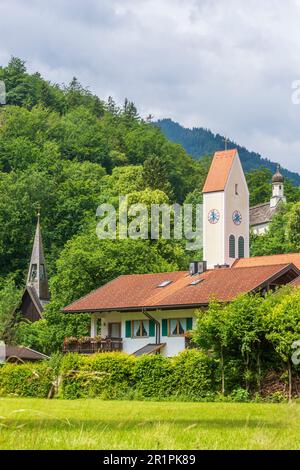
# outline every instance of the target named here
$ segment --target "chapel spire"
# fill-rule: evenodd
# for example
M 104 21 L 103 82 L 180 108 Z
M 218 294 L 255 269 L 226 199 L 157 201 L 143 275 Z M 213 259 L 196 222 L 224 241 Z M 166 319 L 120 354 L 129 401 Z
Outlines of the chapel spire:
M 270 206 L 272 209 L 276 208 L 279 202 L 286 202 L 286 198 L 284 194 L 284 178 L 280 170 L 280 166 L 281 165 L 277 164 L 277 169 L 275 174 L 273 175 L 272 180 L 272 197 L 270 201 Z
M 41 303 L 48 301 L 50 297 L 49 292 L 48 281 L 46 269 L 44 254 L 40 224 L 40 207 L 38 207 L 37 218 L 37 223 L 34 240 L 30 263 L 28 273 L 27 282 L 27 286 L 34 289 Z

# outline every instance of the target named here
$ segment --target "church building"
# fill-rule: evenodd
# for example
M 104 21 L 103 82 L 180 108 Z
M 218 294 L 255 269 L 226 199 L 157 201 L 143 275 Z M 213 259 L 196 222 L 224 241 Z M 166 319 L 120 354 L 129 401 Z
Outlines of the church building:
M 300 253 L 249 258 L 249 238 L 251 213 L 249 209 L 249 192 L 237 149 L 217 152 L 214 156 L 203 190 L 204 207 L 203 214 L 203 227 L 204 261 L 192 262 L 188 271 L 165 273 L 123 275 L 65 307 L 63 311 L 68 314 L 89 313 L 91 318 L 91 336 L 85 343 L 71 344 L 66 338 L 65 351 L 76 351 L 85 353 L 120 350 L 136 356 L 159 353 L 165 356 L 172 356 L 177 354 L 188 346 L 189 331 L 195 325 L 197 312 L 207 308 L 212 297 L 223 303 L 232 302 L 239 294 L 258 293 L 262 295 L 283 285 L 300 283 Z M 278 171 L 273 180 L 273 196 L 271 202 L 272 207 L 277 207 L 280 201 L 284 200 L 283 184 Z
M 284 192 L 284 178 L 280 171 L 280 168 L 278 164 L 277 170 L 272 179 L 272 196 L 269 202 L 262 204 L 257 205 L 250 208 L 250 226 L 253 233 L 257 235 L 261 235 L 265 234 L 268 230 L 269 225 L 273 217 L 280 207 L 281 203 L 286 203 L 286 198 Z
M 50 299 L 47 274 L 43 246 L 40 222 L 40 213 L 38 213 L 38 217 L 32 251 L 27 278 L 26 286 L 23 293 L 20 305 L 16 310 L 21 313 L 22 317 L 33 322 L 41 319 L 45 305 Z

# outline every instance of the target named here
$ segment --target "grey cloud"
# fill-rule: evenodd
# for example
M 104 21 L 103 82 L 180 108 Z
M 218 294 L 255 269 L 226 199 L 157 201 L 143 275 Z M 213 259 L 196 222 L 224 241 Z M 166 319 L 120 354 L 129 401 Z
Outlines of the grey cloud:
M 1 0 L 0 5 L 0 17 L 6 19 L 1 23 L 0 38 L 0 60 L 3 64 L 12 54 L 26 59 L 30 70 L 38 69 L 49 79 L 56 82 L 68 82 L 74 74 L 93 91 L 103 98 L 111 94 L 121 101 L 127 96 L 135 102 L 144 116 L 150 112 L 157 117 L 171 117 L 186 125 L 210 127 L 214 132 L 222 132 L 248 147 L 299 171 L 300 139 L 299 135 L 300 107 L 291 103 L 291 83 L 300 77 L 300 41 L 299 28 L 300 0 L 274 0 L 241 2 L 237 0 L 138 0 L 26 0 Z

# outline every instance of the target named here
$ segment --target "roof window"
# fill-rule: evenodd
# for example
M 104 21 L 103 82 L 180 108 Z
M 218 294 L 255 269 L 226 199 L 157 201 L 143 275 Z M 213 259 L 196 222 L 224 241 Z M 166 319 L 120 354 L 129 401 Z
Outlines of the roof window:
M 192 286 L 194 286 L 199 284 L 205 280 L 203 279 L 196 279 L 198 280 L 195 280 L 189 284 Z
M 162 288 L 167 286 L 173 282 L 169 280 L 166 281 L 164 281 L 159 284 L 158 287 Z

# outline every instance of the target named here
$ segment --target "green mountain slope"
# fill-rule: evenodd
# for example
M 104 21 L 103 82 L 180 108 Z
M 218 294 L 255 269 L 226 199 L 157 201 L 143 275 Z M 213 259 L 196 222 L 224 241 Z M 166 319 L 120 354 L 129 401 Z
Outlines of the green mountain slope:
M 158 121 L 154 124 L 160 128 L 168 139 L 182 145 L 188 153 L 196 159 L 200 159 L 202 156 L 212 154 L 216 151 L 224 148 L 224 136 L 212 133 L 210 130 L 203 128 L 186 128 L 175 122 L 170 119 L 163 119 Z M 263 166 L 275 172 L 277 164 L 261 156 L 257 153 L 248 151 L 246 148 L 239 145 L 232 141 L 228 141 L 228 148 L 237 148 L 239 153 L 245 173 L 262 166 Z M 283 168 L 283 174 L 292 180 L 298 185 L 300 185 L 300 175 Z

